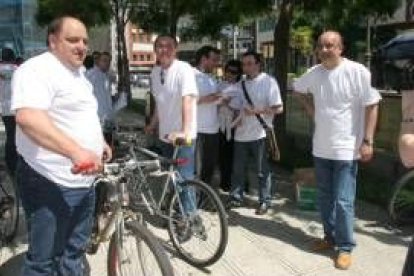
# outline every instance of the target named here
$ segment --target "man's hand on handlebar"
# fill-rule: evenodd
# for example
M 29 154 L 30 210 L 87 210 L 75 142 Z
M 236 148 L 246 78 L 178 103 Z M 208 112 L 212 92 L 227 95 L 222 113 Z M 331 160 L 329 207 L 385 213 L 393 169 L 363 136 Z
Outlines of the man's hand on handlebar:
M 105 142 L 104 149 L 102 159 L 105 163 L 110 161 L 112 158 L 112 150 L 110 146 L 106 143 Z
M 187 146 L 192 144 L 192 140 L 190 136 L 187 134 L 183 132 L 174 132 L 167 135 L 166 136 L 167 141 L 173 144 L 174 145 Z
M 102 161 L 96 154 L 89 150 L 80 148 L 72 157 L 72 161 L 73 165 L 72 169 L 72 173 L 77 174 L 89 175 L 93 175 L 99 173 L 102 169 Z

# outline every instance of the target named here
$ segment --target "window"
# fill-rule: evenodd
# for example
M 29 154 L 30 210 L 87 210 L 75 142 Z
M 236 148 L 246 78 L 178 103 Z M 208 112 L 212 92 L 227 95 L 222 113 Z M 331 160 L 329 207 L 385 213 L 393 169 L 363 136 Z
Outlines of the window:
M 140 61 L 144 61 L 144 55 L 142 53 L 140 56 Z
M 151 54 L 147 54 L 147 61 L 151 61 Z
M 133 61 L 137 61 L 137 55 L 135 53 L 133 56 Z

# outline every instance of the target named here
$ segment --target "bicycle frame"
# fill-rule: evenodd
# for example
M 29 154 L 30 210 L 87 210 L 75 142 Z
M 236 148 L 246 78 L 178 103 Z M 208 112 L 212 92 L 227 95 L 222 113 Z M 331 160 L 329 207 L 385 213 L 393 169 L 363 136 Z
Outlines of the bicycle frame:
M 165 181 L 163 185 L 162 192 L 159 201 L 157 202 L 154 197 L 151 189 L 146 179 L 147 177 L 139 165 L 137 168 L 140 177 L 143 181 L 137 184 L 138 186 L 135 192 L 140 195 L 146 208 L 151 215 L 156 215 L 161 217 L 165 219 L 171 219 L 168 215 L 164 214 L 161 207 L 162 203 L 164 202 L 171 186 L 173 193 L 179 198 L 178 203 L 181 214 L 185 214 L 184 208 L 182 202 L 180 198 L 180 188 L 177 184 L 185 181 L 176 169 L 176 165 L 170 162 L 168 169 L 156 173 L 158 178 L 164 175 L 167 176 Z M 147 149 L 130 145 L 129 148 L 129 152 L 133 159 L 137 160 L 135 149 L 137 149 L 144 154 L 152 157 L 158 159 L 163 158 L 156 153 Z M 179 148 L 177 145 L 174 149 L 172 158 L 170 159 L 176 160 Z
M 114 183 L 117 185 L 115 187 L 116 201 L 110 202 L 111 212 L 110 216 L 108 217 L 103 229 L 99 229 L 94 238 L 94 243 L 99 244 L 108 240 L 114 232 L 119 232 L 122 236 L 124 224 L 124 220 L 126 215 L 136 218 L 137 214 L 136 213 L 126 214 L 128 203 L 124 201 L 124 197 L 127 192 L 125 189 L 125 183 L 119 180 L 124 176 L 124 172 L 119 176 L 106 176 L 98 178 L 95 182 L 97 186 L 100 182 L 105 183 Z M 97 213 L 95 219 L 98 219 L 99 213 Z M 142 219 L 139 221 L 142 222 Z

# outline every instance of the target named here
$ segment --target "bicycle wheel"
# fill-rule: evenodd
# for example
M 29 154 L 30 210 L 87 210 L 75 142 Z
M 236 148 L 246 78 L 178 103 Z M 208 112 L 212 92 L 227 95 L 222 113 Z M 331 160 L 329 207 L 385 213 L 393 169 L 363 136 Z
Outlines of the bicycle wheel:
M 178 197 L 176 192 L 172 197 L 169 206 L 169 215 L 168 230 L 171 240 L 181 257 L 189 263 L 197 267 L 204 267 L 215 263 L 223 254 L 227 245 L 228 237 L 228 225 L 226 213 L 222 203 L 220 199 L 213 189 L 203 182 L 190 180 L 180 185 L 178 189 L 186 189 L 190 195 L 180 192 Z M 186 204 L 183 199 L 187 200 Z
M 396 183 L 393 190 L 389 203 L 388 209 L 390 217 L 394 222 L 403 224 L 410 223 L 414 223 L 414 170 L 411 170 L 400 178 Z
M 171 264 L 163 248 L 152 233 L 142 225 L 137 222 L 125 222 L 125 229 L 119 231 L 115 231 L 111 238 L 109 245 L 107 262 L 108 268 L 108 276 L 137 276 L 141 275 L 146 276 L 170 276 L 174 275 Z
M 13 240 L 17 233 L 19 222 L 19 211 L 20 203 L 16 184 L 7 172 L 2 172 L 1 175 L 0 202 L 0 235 L 2 246 L 4 243 L 8 243 Z

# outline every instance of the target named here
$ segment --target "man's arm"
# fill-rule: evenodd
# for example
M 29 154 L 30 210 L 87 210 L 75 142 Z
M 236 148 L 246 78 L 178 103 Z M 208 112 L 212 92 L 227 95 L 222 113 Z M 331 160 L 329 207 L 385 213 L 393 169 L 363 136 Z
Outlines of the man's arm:
M 414 167 L 414 93 L 410 91 L 411 92 L 403 92 L 402 95 L 401 105 L 402 115 L 402 120 L 400 128 L 400 132 L 398 141 L 398 145 L 399 153 L 401 160 L 405 167 L 410 168 Z
M 194 106 L 195 106 L 194 102 L 196 101 L 196 97 L 192 95 L 182 96 L 182 131 L 185 136 L 189 135 L 191 131 L 191 127 L 195 126 L 192 126 L 194 113 Z
M 364 139 L 360 149 L 361 161 L 365 162 L 371 160 L 373 155 L 373 140 L 377 122 L 378 114 L 378 104 L 373 104 L 365 107 L 365 126 L 363 139 Z
M 283 113 L 283 105 L 276 105 L 269 107 L 265 108 L 262 110 L 258 111 L 258 114 L 260 114 L 272 116 L 274 115 Z
M 307 115 L 312 118 L 314 117 L 314 104 L 312 96 L 310 96 L 310 95 L 298 92 L 293 92 L 293 94 L 294 98 L 298 100 L 301 105 L 304 109 Z
M 83 148 L 72 139 L 56 127 L 46 111 L 30 108 L 19 108 L 16 113 L 16 122 L 23 132 L 37 144 L 46 149 L 69 158 L 75 164 L 86 162 L 88 163 L 93 162 L 94 168 L 89 171 L 89 173 L 93 173 L 101 169 L 102 163 L 98 156 L 92 152 Z
M 158 115 L 157 108 L 156 104 L 154 104 L 154 108 L 153 113 L 150 119 L 150 121 L 146 127 L 145 125 L 144 132 L 148 134 L 152 134 L 154 133 L 159 121 Z
M 199 97 L 197 103 L 198 104 L 210 104 L 215 102 L 220 99 L 221 95 L 221 93 L 220 92 L 216 92 L 208 95 Z

